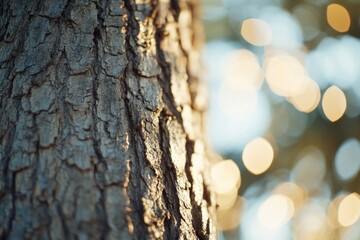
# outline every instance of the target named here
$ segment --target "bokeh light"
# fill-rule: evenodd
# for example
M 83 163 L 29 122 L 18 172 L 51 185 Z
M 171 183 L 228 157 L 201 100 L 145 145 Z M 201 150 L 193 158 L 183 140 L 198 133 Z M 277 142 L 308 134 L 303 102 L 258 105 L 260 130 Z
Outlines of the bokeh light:
M 327 6 L 327 20 L 330 26 L 335 30 L 339 32 L 345 32 L 349 30 L 351 21 L 350 16 L 346 8 L 343 6 L 339 4 L 334 3 Z
M 313 6 L 309 4 L 304 3 L 296 6 L 293 11 L 294 17 L 295 15 L 301 25 L 304 37 L 304 40 L 309 41 L 317 37 L 320 31 L 319 32 L 320 23 L 316 8 Z
M 247 144 L 243 152 L 242 158 L 245 166 L 250 172 L 257 175 L 265 172 L 270 166 L 272 162 L 274 157 L 274 153 L 273 149 L 271 145 L 266 139 L 262 138 L 256 138 Z
M 301 93 L 305 91 L 306 85 L 306 74 L 303 65 L 294 57 L 290 55 L 284 54 L 278 54 L 268 58 L 266 61 L 266 69 L 265 71 L 266 79 L 272 91 L 276 94 L 280 96 L 293 96 Z
M 299 159 L 294 167 L 292 171 L 292 178 L 294 182 L 305 187 L 309 190 L 314 190 L 320 187 L 326 173 L 326 168 L 325 159 L 323 153 L 318 149 L 313 147 L 309 147 L 300 154 Z
M 341 180 L 348 180 L 356 176 L 358 173 L 360 169 L 360 142 L 356 139 L 352 138 L 347 140 L 341 145 L 337 151 L 335 158 L 335 169 L 337 174 Z
M 272 37 L 271 46 L 278 49 L 289 50 L 300 48 L 302 44 L 303 38 L 301 27 L 299 23 L 293 15 L 281 8 L 272 6 L 268 8 L 263 8 L 263 12 L 258 9 L 255 11 L 261 12 L 259 17 L 270 25 L 272 32 Z M 266 1 L 262 1 L 262 4 L 265 4 Z
M 307 199 L 307 195 L 306 190 L 302 187 L 294 183 L 290 182 L 283 182 L 276 187 L 273 192 L 275 194 L 280 194 L 286 196 L 292 200 L 294 206 L 294 210 L 297 211 L 306 203 Z
M 237 190 L 240 186 L 241 182 L 240 173 L 239 169 L 234 161 L 230 160 L 223 160 L 225 161 L 220 161 L 214 164 L 211 169 L 211 177 L 213 190 L 218 194 L 225 194 L 229 193 L 235 189 Z
M 338 220 L 341 225 L 345 227 L 349 226 L 353 224 L 359 219 L 360 215 L 360 199 L 358 194 L 357 193 L 353 193 L 348 195 L 342 199 L 339 205 L 338 212 Z
M 231 191 L 224 193 L 221 194 L 219 193 L 216 194 L 216 198 L 218 207 L 218 210 L 226 210 L 232 208 L 235 203 L 236 200 L 238 195 L 238 190 L 237 188 L 233 188 Z
M 337 228 L 341 227 L 341 224 L 339 222 L 338 218 L 338 214 L 339 206 L 341 202 L 345 197 L 346 196 L 343 192 L 342 194 L 340 194 L 333 199 L 329 205 L 327 210 L 327 214 L 329 223 L 333 229 L 337 229 Z
M 293 227 L 293 231 L 296 239 L 307 240 L 318 240 L 331 239 L 332 235 L 332 228 L 329 226 L 326 214 L 320 203 L 316 202 L 312 202 L 302 208 L 298 215 L 294 218 Z
M 315 49 L 308 53 L 305 62 L 306 68 L 311 78 L 315 80 L 319 85 L 321 89 L 325 89 L 329 85 L 335 85 L 341 89 L 348 90 L 352 88 L 356 91 L 358 91 L 356 87 L 360 82 L 360 70 L 357 64 L 360 58 L 360 41 L 352 36 L 346 35 L 336 38 L 328 36 L 322 39 Z
M 260 223 L 265 227 L 270 229 L 279 228 L 290 220 L 294 213 L 294 205 L 291 199 L 286 196 L 279 194 L 270 196 L 267 200 L 266 198 L 265 202 L 261 206 L 258 213 L 257 217 L 258 217 Z
M 241 28 L 241 34 L 244 38 L 247 41 L 252 44 L 256 46 L 264 46 L 270 44 L 270 43 L 272 39 L 272 33 L 271 28 L 268 23 L 260 19 L 247 19 L 242 23 Z
M 347 104 L 345 95 L 343 91 L 337 87 L 335 86 L 330 86 L 325 92 L 323 96 L 322 102 L 322 106 L 324 113 L 329 120 L 333 122 L 337 121 L 338 120 L 342 117 L 346 110 Z
M 225 73 L 225 83 L 241 91 L 249 91 L 258 90 L 261 86 L 264 78 L 262 70 L 260 66 L 257 58 L 254 53 L 246 49 L 242 49 L 237 51 L 230 53 L 226 60 Z
M 290 101 L 294 106 L 297 109 L 302 112 L 308 113 L 313 111 L 318 105 L 319 104 L 321 95 L 319 86 L 316 82 L 310 79 L 309 79 L 304 80 L 304 81 L 306 85 L 303 90 L 303 91 L 290 97 Z
M 235 200 L 235 202 L 231 208 L 223 210 L 218 208 L 217 215 L 218 228 L 223 231 L 229 230 L 238 227 L 241 221 L 241 218 L 245 207 L 246 201 L 243 197 L 238 196 Z
M 210 91 L 209 117 L 209 127 L 207 128 L 215 150 L 219 152 L 233 151 L 235 148 L 239 152 L 250 140 L 257 136 L 263 135 L 268 127 L 271 119 L 270 103 L 265 93 L 255 88 L 241 89 L 246 84 L 238 84 L 238 81 L 244 80 L 234 77 L 228 82 L 227 76 L 229 60 L 235 55 L 238 50 L 233 42 L 227 41 L 214 41 L 208 43 L 204 57 L 204 61 L 208 61 L 209 80 L 211 84 L 209 86 Z M 223 124 L 218 124 L 220 122 Z

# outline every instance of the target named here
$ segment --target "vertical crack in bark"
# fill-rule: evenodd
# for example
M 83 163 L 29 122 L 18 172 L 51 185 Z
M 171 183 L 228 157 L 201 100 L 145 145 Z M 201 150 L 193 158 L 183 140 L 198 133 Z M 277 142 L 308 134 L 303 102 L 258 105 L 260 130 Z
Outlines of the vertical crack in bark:
M 12 154 L 11 154 L 15 140 L 16 127 L 19 120 L 19 113 L 21 105 L 20 98 L 22 97 L 12 97 L 14 80 L 16 75 L 14 67 L 15 65 L 15 57 L 10 57 L 0 64 L 3 66 L 8 66 L 8 72 L 4 79 L 0 79 L 4 85 L 2 89 L 0 89 L 0 106 L 6 108 L 1 110 L 2 114 L 7 114 L 8 125 L 4 135 L 0 136 L 1 142 L 5 142 L 4 150 L 4 154 L 1 160 L 3 167 L 2 176 L 4 184 L 4 192 L 0 194 L 0 198 L 1 202 L 5 201 L 6 195 L 10 196 L 11 200 L 11 207 L 9 216 L 0 224 L 4 224 L 4 236 L 9 235 L 13 228 L 13 222 L 15 221 L 16 211 L 16 201 L 17 197 L 16 192 L 16 171 L 14 171 L 9 168 L 12 158 Z M 16 32 L 19 32 L 16 42 L 12 42 L 15 46 L 12 50 L 12 52 L 20 52 L 24 51 L 25 35 L 29 22 L 29 15 L 20 16 L 18 17 L 24 18 L 18 24 L 11 27 L 16 28 Z M 9 25 L 11 16 L 9 14 L 9 18 L 2 27 L 4 38 Z M 12 102 L 12 112 L 7 112 L 6 106 L 7 106 Z M 8 11 L 13 12 L 9 9 L 10 0 L 6 5 Z M 15 112 L 14 121 L 10 119 Z M 1 42 L 5 42 L 2 36 L 1 38 L 0 36 Z M 6 17 L 3 15 L 2 20 Z M 3 11 L 5 11 L 4 7 Z
M 143 190 L 141 180 L 141 157 L 144 147 L 140 146 L 141 142 L 137 141 L 137 137 L 140 135 L 135 119 L 137 117 L 132 115 L 130 108 L 130 102 L 125 96 L 125 110 L 128 120 L 130 128 L 130 138 L 129 142 L 133 147 L 131 148 L 133 152 L 134 159 L 131 159 L 131 170 L 129 178 L 132 184 L 128 186 L 128 193 L 131 200 L 130 204 L 132 207 L 130 214 L 130 218 L 132 223 L 128 222 L 129 229 L 133 227 L 129 224 L 138 224 L 134 229 L 133 235 L 135 239 L 145 239 L 147 234 L 147 230 L 146 225 L 143 218 L 144 210 L 142 204 L 142 198 Z M 129 92 L 128 91 L 125 86 L 125 93 Z M 141 150 L 141 153 L 137 152 Z M 127 74 L 125 74 L 126 79 Z M 123 85 L 126 86 L 126 84 Z
M 174 116 L 180 124 L 186 136 L 186 158 L 185 173 L 189 183 L 195 183 L 190 169 L 192 168 L 191 158 L 194 151 L 194 141 L 189 139 L 189 135 L 186 131 L 181 113 L 175 105 L 175 100 L 172 94 L 171 83 L 171 71 L 170 64 L 166 62 L 165 52 L 161 47 L 161 43 L 164 37 L 164 26 L 158 27 L 156 31 L 157 56 L 162 72 L 158 78 L 160 82 L 160 85 L 163 89 L 163 100 L 170 110 L 172 116 Z M 191 210 L 192 220 L 192 225 L 195 231 L 196 237 L 199 239 L 207 239 L 210 235 L 210 228 L 204 229 L 203 226 L 202 211 L 204 211 L 201 206 L 197 205 L 194 192 L 193 185 L 191 185 L 189 191 L 192 208 Z M 194 112 L 194 103 L 195 99 L 192 93 L 191 85 L 192 83 L 191 74 L 189 68 L 189 53 L 183 48 L 180 37 L 178 41 L 181 52 L 186 59 L 186 69 L 188 88 L 191 98 L 190 105 Z M 176 29 L 178 36 L 180 36 L 179 23 L 179 15 L 181 10 L 178 1 L 171 1 L 172 13 L 176 21 Z M 204 190 L 204 199 L 208 202 L 209 206 L 211 205 L 210 198 L 206 196 L 207 190 L 205 183 L 203 184 Z M 166 129 L 162 129 L 161 132 L 166 132 Z M 167 149 L 171 146 L 167 145 Z M 174 181 L 174 179 L 170 179 L 170 181 Z M 165 180 L 169 182 L 169 179 Z M 162 116 L 164 115 L 162 111 Z M 172 209 L 170 204 L 170 209 Z M 170 156 L 168 155 L 170 160 Z
M 56 210 L 58 215 L 59 215 L 60 219 L 61 226 L 63 230 L 64 238 L 65 239 L 70 239 L 71 235 L 70 234 L 70 230 L 66 221 L 66 218 L 62 209 L 62 204 L 64 203 L 65 199 L 66 196 L 69 190 L 71 182 L 70 181 L 66 181 L 66 183 L 62 183 L 65 185 L 64 188 L 63 194 L 60 199 L 54 198 Z M 62 161 L 62 163 L 59 169 L 64 168 L 65 168 L 64 165 L 65 161 Z
M 178 110 L 175 105 L 175 101 L 171 88 L 171 72 L 170 67 L 165 58 L 165 55 L 163 49 L 161 49 L 161 42 L 163 38 L 164 34 L 164 30 L 163 27 L 158 27 L 156 30 L 155 36 L 156 40 L 157 56 L 159 64 L 161 68 L 162 72 L 158 77 L 160 84 L 158 84 L 162 87 L 163 93 L 163 100 L 164 102 L 168 107 L 174 117 L 176 117 L 177 121 L 179 122 L 182 127 L 183 125 L 183 121 L 181 115 L 181 114 Z
M 14 73 L 12 76 L 12 69 L 14 69 L 14 58 L 12 58 L 8 61 L 10 62 L 9 64 L 10 66 L 6 76 L 5 75 L 4 79 L 8 79 L 8 81 L 2 84 L 6 85 L 4 86 L 0 89 L 0 95 L 3 96 L 4 96 L 4 98 L 0 99 L 0 105 L 1 107 L 4 103 L 4 107 L 5 105 L 5 90 L 7 90 L 7 99 L 11 99 L 12 92 L 13 88 L 13 84 L 15 76 Z M 4 64 L 5 66 L 5 63 L 1 63 Z M 8 86 L 8 87 L 6 86 L 7 84 Z
M 16 198 L 17 200 L 16 191 L 16 172 L 12 172 L 11 184 L 10 193 L 11 191 L 12 201 L 12 210 L 10 214 L 10 217 L 8 227 L 8 233 L 10 234 L 12 230 L 13 226 L 13 221 L 15 220 L 16 212 Z
M 207 201 L 210 206 L 212 203 L 211 197 L 211 193 L 208 185 L 204 182 L 203 183 L 203 199 Z
M 21 18 L 21 23 L 14 27 L 14 28 L 18 29 L 16 31 L 17 38 L 14 43 L 16 46 L 13 50 L 13 52 L 17 53 L 21 53 L 25 51 L 24 50 L 26 35 L 27 30 L 30 23 L 30 18 L 31 18 L 30 14 L 25 14 L 25 16 L 19 16 L 17 17 Z M 21 74 L 25 72 L 27 68 L 23 69 L 25 70 L 21 72 L 16 72 L 15 69 L 15 61 L 16 57 L 13 57 L 9 60 L 11 61 L 11 65 L 10 69 L 9 74 L 7 78 L 9 82 L 9 89 L 7 99 L 14 99 L 19 100 L 24 94 L 22 93 L 19 95 L 12 94 L 14 89 L 13 87 L 15 79 L 17 75 L 17 74 Z M 19 108 L 16 108 L 18 113 Z M 16 105 L 19 106 L 20 104 Z
M 2 177 L 4 178 L 5 186 L 5 190 L 9 189 L 9 187 L 8 186 L 12 184 L 8 184 L 9 182 L 7 174 L 10 172 L 9 167 L 11 152 L 12 148 L 15 138 L 14 139 L 16 128 L 16 126 L 11 123 L 10 122 L 11 127 L 10 125 L 8 129 L 8 134 L 5 134 L 4 133 L 4 137 L 7 135 L 8 135 L 7 138 L 8 140 L 6 145 L 4 149 L 4 156 L 1 160 L 4 166 L 3 171 Z M 1 197 L 2 195 L 2 194 L 0 195 Z
M 16 110 L 15 122 L 11 122 L 10 117 L 12 113 L 8 113 L 7 120 L 8 121 L 7 128 L 4 132 L 4 134 L 0 136 L 0 143 L 5 143 L 3 155 L 1 159 L 2 171 L 1 181 L 3 182 L 4 186 L 3 192 L 0 192 L 0 204 L 5 203 L 7 194 L 11 199 L 11 206 L 4 204 L 1 208 L 9 207 L 10 216 L 4 217 L 2 224 L 4 225 L 0 229 L 4 232 L 0 233 L 0 238 L 4 238 L 10 234 L 13 228 L 13 224 L 16 214 L 16 173 L 11 171 L 9 168 L 12 154 L 11 153 L 15 139 L 16 125 L 19 118 L 19 114 Z M 2 114 L 6 114 L 6 107 L 10 101 L 14 101 L 14 109 L 20 109 L 20 100 L 11 98 L 13 88 L 13 84 L 15 76 L 13 72 L 15 61 L 15 57 L 10 57 L 0 64 L 3 66 L 7 66 L 9 67 L 6 75 L 4 79 L 0 79 L 0 105 Z M 0 35 L 1 42 L 5 41 L 4 38 L 8 28 L 11 16 L 10 1 L 3 2 L 1 17 L 2 22 Z M 23 48 L 24 41 L 17 40 L 16 48 L 11 51 L 15 51 L 20 48 Z M 5 215 L 5 211 L 0 213 Z M 8 16 L 5 15 L 7 11 Z
M 172 215 L 169 220 L 164 222 L 166 231 L 165 232 L 166 239 L 178 239 L 180 234 L 181 213 L 180 212 L 180 203 L 178 194 L 177 189 L 177 179 L 175 171 L 175 167 L 173 163 L 171 158 L 170 149 L 169 134 L 167 126 L 168 115 L 166 108 L 161 111 L 159 124 L 160 128 L 159 138 L 160 148 L 162 152 L 161 167 L 163 175 L 163 183 L 165 187 L 163 193 L 164 198 L 166 207 L 170 211 Z
M 8 69 L 6 76 L 4 76 L 4 79 L 1 79 L 0 86 L 0 96 L 4 96 L 5 97 L 4 93 L 6 89 L 8 90 L 8 99 L 12 98 L 11 97 L 12 88 L 14 77 L 15 76 L 10 76 L 14 67 L 15 58 L 11 57 L 2 62 L 0 62 L 5 67 L 7 62 L 10 66 Z M 1 26 L 0 27 L 0 37 L 1 41 L 0 42 L 4 41 L 5 43 L 5 33 L 7 32 L 9 25 L 12 13 L 12 11 L 10 8 L 10 1 L 7 1 L 3 0 L 4 4 L 0 6 L 1 18 L 0 22 L 2 22 Z M 0 98 L 0 106 L 5 106 L 3 104 L 5 100 L 6 99 Z M 10 85 L 7 89 L 6 87 L 7 85 Z M 6 78 L 9 81 L 5 81 Z M 14 52 L 14 49 L 11 51 Z
M 5 190 L 4 197 L 1 192 L 0 195 L 2 201 L 6 194 L 10 195 L 11 199 L 11 207 L 9 219 L 5 219 L 5 223 L 8 227 L 4 229 L 4 236 L 10 235 L 13 229 L 13 224 L 15 220 L 16 214 L 16 203 L 17 199 L 16 188 L 16 176 L 18 172 L 30 168 L 27 167 L 14 171 L 9 168 L 10 163 L 12 155 L 11 153 L 15 140 L 15 135 L 17 128 L 16 126 L 19 120 L 19 113 L 21 110 L 21 104 L 20 100 L 23 95 L 23 93 L 13 98 L 11 97 L 12 93 L 14 80 L 16 73 L 14 73 L 14 69 L 15 59 L 11 57 L 11 66 L 7 77 L 9 83 L 8 90 L 8 97 L 1 93 L 1 98 L 0 103 L 5 105 L 9 102 L 13 100 L 13 112 L 8 114 L 10 115 L 16 113 L 15 119 L 14 123 L 9 120 L 9 131 L 5 148 L 4 153 L 4 157 L 0 160 L 4 163 L 3 173 L 5 185 Z M 26 37 L 26 33 L 25 29 L 27 29 L 30 23 L 31 16 L 26 15 L 24 16 L 18 16 L 23 18 L 16 31 L 20 32 L 17 40 L 15 50 L 17 52 L 23 52 Z M 40 2 L 38 2 L 34 10 L 34 14 L 39 13 Z M 35 150 L 39 151 L 39 147 Z M 5 25 L 6 28 L 9 25 Z M 31 5 L 28 6 L 31 8 Z
M 61 18 L 65 21 L 69 20 L 68 19 L 68 15 L 69 15 L 72 8 L 72 6 L 75 2 L 75 0 L 67 0 L 66 3 L 66 5 L 65 5 L 61 14 Z
M 180 12 L 179 0 L 170 0 L 170 5 L 171 9 L 173 12 L 174 17 L 177 22 Z
M 98 93 L 97 94 L 99 83 L 99 79 L 100 69 L 101 67 L 99 63 L 100 60 L 99 55 L 99 41 L 101 41 L 101 37 L 99 28 L 97 27 L 94 31 L 94 53 L 95 57 L 94 58 L 94 64 L 93 69 L 94 73 L 93 88 L 92 94 L 93 92 L 93 102 L 92 106 L 93 106 L 92 112 L 93 122 L 93 147 L 99 161 L 103 163 L 106 167 L 106 163 L 100 149 L 101 141 L 100 137 L 97 135 L 99 135 L 97 127 L 98 121 L 97 113 L 97 109 Z
M 9 165 L 11 160 L 11 153 L 12 149 L 15 139 L 16 126 L 11 123 L 9 124 L 14 126 L 9 128 L 9 132 L 8 141 L 5 147 L 4 155 L 3 159 L 0 160 L 4 162 L 4 168 L 3 173 L 5 185 L 5 191 L 4 196 L 1 196 L 1 198 L 4 198 L 7 193 L 11 196 L 11 200 L 12 208 L 10 212 L 10 216 L 7 225 L 8 225 L 7 230 L 7 234 L 5 231 L 4 235 L 9 234 L 11 233 L 13 225 L 13 221 L 15 220 L 16 210 L 16 178 L 15 180 L 16 175 L 17 174 L 9 169 Z M 20 105 L 19 100 L 16 100 L 16 108 L 19 109 Z M 18 122 L 19 116 L 18 112 L 17 111 L 16 118 L 16 122 Z
M 202 206 L 198 206 L 195 197 L 193 186 L 194 180 L 191 172 L 192 164 L 192 160 L 191 162 L 192 155 L 194 152 L 194 148 L 195 142 L 191 140 L 187 137 L 186 142 L 186 159 L 185 172 L 188 179 L 190 183 L 192 183 L 189 190 L 190 191 L 190 195 L 192 206 L 191 212 L 192 216 L 192 223 L 194 227 L 198 239 L 206 239 L 206 235 L 204 233 L 202 225 L 202 221 L 203 221 L 201 213 L 202 212 L 201 207 Z
M 166 124 L 168 116 L 173 116 L 180 125 L 185 135 L 187 136 L 181 113 L 175 105 L 175 101 L 171 87 L 171 73 L 170 64 L 166 60 L 164 50 L 160 47 L 164 36 L 164 31 L 163 26 L 157 28 L 155 35 L 158 61 L 162 71 L 158 78 L 163 91 L 163 101 L 167 107 L 161 113 L 160 130 L 162 153 L 163 151 L 162 165 L 162 169 L 164 177 L 164 185 L 167 186 L 171 184 L 169 189 L 164 189 L 167 208 L 172 212 L 174 217 L 178 221 L 173 223 L 170 221 L 166 223 L 168 240 L 174 238 L 174 233 L 177 239 L 180 235 L 180 226 L 182 217 L 180 211 L 180 201 L 177 190 L 177 177 L 172 174 L 176 171 L 169 151 L 170 147 L 168 130 Z M 178 15 L 177 11 L 179 10 L 178 5 L 176 5 L 175 11 L 174 15 Z M 170 228 L 176 224 L 176 228 L 174 229 Z M 173 4 L 177 4 L 177 2 L 172 1 Z M 186 164 L 187 166 L 188 159 L 186 159 Z
M 127 192 L 131 200 L 130 204 L 132 207 L 130 214 L 130 218 L 133 223 L 138 224 L 134 230 L 133 234 L 135 239 L 145 239 L 147 231 L 145 223 L 142 214 L 145 212 L 141 204 L 142 200 L 141 173 L 140 156 L 138 152 L 138 149 L 144 149 L 140 147 L 138 148 L 137 147 L 139 143 L 136 138 L 139 134 L 139 130 L 136 126 L 136 116 L 133 116 L 130 105 L 130 101 L 125 96 L 124 100 L 125 104 L 125 113 L 127 117 L 129 124 L 129 130 L 130 132 L 129 137 L 129 141 L 134 159 L 131 159 L 131 170 L 129 178 L 131 183 L 128 187 Z M 122 83 L 123 88 L 126 96 L 129 91 L 126 83 Z M 129 71 L 127 66 L 125 70 L 124 81 L 128 75 L 127 71 Z M 137 189 L 132 189 L 132 187 L 137 187 Z M 132 226 L 128 226 L 129 230 Z M 128 222 L 128 225 L 132 224 Z
M 61 225 L 63 229 L 63 232 L 65 239 L 70 239 L 70 232 L 68 227 L 66 223 L 66 220 L 64 214 L 62 210 L 61 204 L 57 199 L 56 201 L 56 205 L 57 213 L 59 214 L 60 218 Z
M 3 4 L 1 5 L 0 6 L 1 17 L 0 26 L 0 39 L 3 39 L 5 36 L 6 31 L 8 28 L 10 20 L 11 12 L 9 5 L 10 4 L 10 0 L 9 1 L 3 0 Z
M 66 144 L 65 143 L 66 138 L 67 138 L 69 133 L 65 131 L 67 127 L 71 126 L 70 121 L 70 113 L 69 108 L 66 102 L 66 96 L 68 92 L 68 89 L 66 85 L 66 81 L 64 76 L 61 76 L 61 72 L 63 72 L 62 68 L 66 68 L 66 72 L 69 72 L 69 67 L 66 62 L 66 55 L 64 50 L 61 50 L 61 55 L 60 55 L 58 64 L 55 67 L 55 75 L 56 81 L 59 85 L 58 92 L 59 99 L 60 111 L 62 114 L 60 118 L 64 121 L 62 123 L 60 119 L 59 128 L 59 136 L 62 136 L 56 139 L 56 140 L 58 144 L 57 145 L 61 148 L 57 148 L 57 150 L 62 151 L 59 149 L 64 149 Z M 63 34 L 63 29 L 61 28 L 59 33 Z M 62 165 L 65 159 L 60 158 L 62 159 Z M 61 152 L 58 154 L 61 156 Z
M 125 43 L 127 61 L 128 61 L 127 65 L 124 71 L 124 77 L 121 82 L 121 85 L 124 92 L 125 112 L 129 123 L 130 139 L 130 144 L 132 146 L 133 155 L 135 159 L 131 159 L 132 167 L 129 178 L 133 185 L 128 185 L 128 193 L 131 200 L 130 205 L 132 206 L 132 210 L 130 213 L 130 218 L 133 224 L 138 224 L 134 229 L 133 234 L 134 238 L 139 239 L 145 239 L 147 234 L 147 228 L 143 218 L 144 210 L 142 204 L 142 200 L 141 165 L 142 165 L 140 155 L 143 154 L 143 147 L 139 146 L 140 142 L 137 141 L 137 137 L 141 136 L 140 130 L 137 126 L 136 115 L 135 117 L 131 110 L 131 103 L 129 99 L 130 90 L 126 80 L 135 72 L 134 65 L 133 65 L 136 59 L 136 53 L 132 46 L 132 42 L 139 32 L 139 26 L 134 15 L 135 13 L 134 2 L 130 0 L 125 0 L 124 5 L 127 12 L 127 19 Z M 131 188 L 137 186 L 138 189 L 133 189 Z M 129 230 L 131 223 L 128 222 Z
M 101 33 L 103 26 L 104 19 L 102 15 L 106 6 L 100 6 L 99 3 L 96 3 L 97 15 L 97 19 L 98 23 L 94 30 L 93 36 L 94 48 L 94 52 L 93 75 L 94 77 L 93 82 L 92 93 L 93 97 L 92 110 L 92 115 L 93 123 L 92 121 L 93 137 L 92 136 L 93 144 L 93 148 L 96 156 L 99 162 L 93 163 L 94 167 L 94 176 L 98 175 L 105 180 L 104 173 L 108 168 L 107 163 L 101 151 L 101 139 L 99 135 L 98 124 L 98 113 L 97 102 L 99 99 L 98 94 L 98 90 L 100 82 L 99 76 L 101 71 L 100 54 L 102 44 L 101 43 L 102 37 Z M 95 177 L 95 183 L 100 193 L 100 200 L 99 198 L 100 205 L 95 208 L 98 216 L 101 220 L 100 224 L 102 225 L 101 229 L 103 232 L 101 235 L 104 240 L 110 231 L 110 227 L 106 210 L 105 202 L 106 200 L 104 189 Z M 105 168 L 101 171 L 98 166 L 100 164 Z M 100 5 L 106 2 L 104 1 L 100 1 Z

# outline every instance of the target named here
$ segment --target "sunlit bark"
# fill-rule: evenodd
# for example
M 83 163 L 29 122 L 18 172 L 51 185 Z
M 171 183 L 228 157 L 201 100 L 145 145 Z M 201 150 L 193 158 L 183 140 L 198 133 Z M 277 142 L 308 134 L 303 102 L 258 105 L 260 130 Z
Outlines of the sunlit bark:
M 117 1 L 45 0 L 15 1 L 3 0 L 0 5 L 0 172 L 0 238 L 17 239 L 200 239 L 216 238 L 212 217 L 214 202 L 208 189 L 205 171 L 208 161 L 207 151 L 203 133 L 203 113 L 205 109 L 205 102 L 199 77 L 199 49 L 201 45 L 198 6 L 194 1 Z

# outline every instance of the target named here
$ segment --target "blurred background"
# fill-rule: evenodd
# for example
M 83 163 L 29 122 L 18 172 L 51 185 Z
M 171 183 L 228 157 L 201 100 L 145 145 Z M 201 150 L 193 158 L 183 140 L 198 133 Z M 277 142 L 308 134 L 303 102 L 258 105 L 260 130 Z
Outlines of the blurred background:
M 207 42 L 202 56 L 205 67 L 205 78 L 209 87 L 209 100 L 208 133 L 213 147 L 222 158 L 212 166 L 211 175 L 218 202 L 218 226 L 220 230 L 219 239 L 242 239 L 246 240 L 269 239 L 280 240 L 284 239 L 315 240 L 331 239 L 360 240 L 360 140 L 360 0 L 329 1 L 325 0 L 202 0 L 204 25 Z

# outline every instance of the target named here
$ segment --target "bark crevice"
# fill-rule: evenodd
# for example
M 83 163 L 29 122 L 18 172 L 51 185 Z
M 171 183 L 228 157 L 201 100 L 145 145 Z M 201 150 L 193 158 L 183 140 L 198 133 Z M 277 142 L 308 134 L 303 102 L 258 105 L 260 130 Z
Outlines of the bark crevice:
M 179 232 L 180 226 L 181 217 L 180 210 L 180 203 L 178 195 L 176 182 L 177 182 L 175 171 L 175 167 L 171 159 L 169 136 L 167 122 L 170 116 L 172 115 L 168 115 L 167 110 L 163 109 L 160 115 L 160 132 L 159 137 L 160 147 L 162 154 L 161 164 L 161 168 L 163 175 L 163 182 L 166 187 L 163 191 L 164 201 L 165 199 L 165 204 L 172 216 L 168 218 L 165 222 L 166 233 L 167 239 L 172 239 L 170 238 L 178 239 L 180 234 Z
M 146 235 L 147 231 L 145 222 L 143 217 L 144 211 L 142 204 L 142 187 L 141 178 L 142 180 L 140 165 L 141 167 L 141 159 L 140 155 L 143 148 L 138 146 L 139 142 L 137 140 L 140 134 L 139 125 L 136 118 L 133 114 L 130 98 L 131 98 L 131 90 L 128 82 L 131 78 L 135 78 L 134 74 L 135 74 L 134 64 L 136 61 L 136 53 L 133 44 L 135 42 L 134 37 L 137 36 L 138 28 L 138 24 L 134 16 L 135 12 L 133 1 L 124 1 L 124 5 L 127 12 L 126 34 L 125 41 L 127 64 L 124 71 L 124 77 L 121 81 L 121 85 L 124 93 L 125 114 L 129 124 L 129 140 L 130 150 L 133 154 L 134 159 L 131 162 L 131 169 L 129 179 L 132 184 L 126 188 L 131 200 L 130 204 L 131 208 L 130 214 L 131 224 L 136 226 L 133 232 L 135 238 L 142 239 L 146 239 Z
M 160 82 L 160 86 L 162 87 L 163 91 L 163 96 L 162 98 L 164 102 L 170 111 L 172 115 L 176 118 L 179 123 L 183 126 L 183 123 L 181 115 L 175 104 L 175 100 L 173 95 L 173 91 L 171 89 L 171 72 L 170 68 L 169 63 L 167 63 L 164 53 L 164 51 L 162 50 L 160 45 L 162 40 L 164 36 L 164 30 L 160 26 L 156 31 L 155 37 L 156 39 L 156 44 L 158 61 L 162 71 L 158 78 Z

